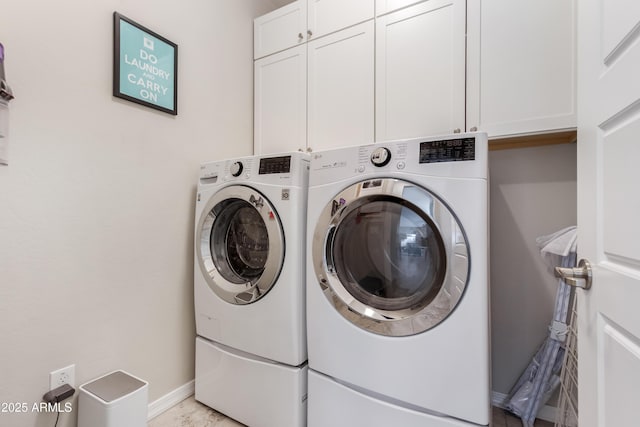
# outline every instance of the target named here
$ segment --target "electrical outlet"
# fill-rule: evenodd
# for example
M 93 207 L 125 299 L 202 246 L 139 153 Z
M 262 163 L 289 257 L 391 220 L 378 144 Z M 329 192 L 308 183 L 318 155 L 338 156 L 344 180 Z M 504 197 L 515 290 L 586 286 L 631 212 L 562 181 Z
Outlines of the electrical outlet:
M 75 364 L 50 372 L 50 391 L 65 384 L 69 384 L 71 387 L 75 387 Z

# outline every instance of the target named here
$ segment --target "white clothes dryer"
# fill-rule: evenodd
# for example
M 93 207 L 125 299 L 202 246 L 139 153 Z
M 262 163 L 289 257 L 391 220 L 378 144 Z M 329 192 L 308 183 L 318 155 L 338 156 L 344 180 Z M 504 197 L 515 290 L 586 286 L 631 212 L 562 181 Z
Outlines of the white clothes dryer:
M 295 152 L 272 156 L 255 156 L 204 164 L 201 168 L 197 192 L 195 231 L 194 299 L 196 320 L 196 363 L 195 396 L 197 400 L 249 426 L 304 426 L 306 421 L 306 395 L 307 365 L 305 311 L 305 233 L 309 155 Z
M 393 424 L 408 427 L 488 426 L 490 417 L 487 139 L 485 134 L 473 133 L 452 136 L 395 141 L 314 153 L 311 162 L 308 214 L 307 315 L 309 362 L 308 426 L 313 427 L 385 427 Z

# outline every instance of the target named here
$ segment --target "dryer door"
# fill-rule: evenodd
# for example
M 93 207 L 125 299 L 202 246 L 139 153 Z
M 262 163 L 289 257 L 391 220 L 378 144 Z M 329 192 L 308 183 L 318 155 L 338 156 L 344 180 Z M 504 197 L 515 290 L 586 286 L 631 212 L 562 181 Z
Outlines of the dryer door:
M 357 326 L 375 333 L 391 336 L 404 336 L 416 334 L 434 327 L 452 313 L 461 298 L 467 283 L 470 267 L 468 243 L 463 229 L 455 215 L 443 201 L 427 190 L 413 183 L 397 179 L 373 179 L 354 184 L 338 194 L 322 212 L 314 233 L 313 252 L 315 273 L 324 294 L 341 315 Z
M 230 186 L 216 192 L 208 202 L 196 230 L 196 255 L 202 272 L 211 289 L 222 299 L 233 304 L 248 304 L 256 301 L 265 295 L 275 283 L 280 273 L 284 259 L 284 238 L 281 224 L 276 211 L 264 195 L 247 186 Z

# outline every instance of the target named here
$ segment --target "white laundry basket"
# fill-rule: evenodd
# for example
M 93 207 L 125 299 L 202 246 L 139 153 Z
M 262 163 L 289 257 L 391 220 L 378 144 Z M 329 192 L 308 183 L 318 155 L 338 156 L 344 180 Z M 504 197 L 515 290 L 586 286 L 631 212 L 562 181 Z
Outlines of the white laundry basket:
M 80 386 L 78 406 L 78 427 L 146 427 L 148 410 L 148 383 L 123 371 L 115 371 Z

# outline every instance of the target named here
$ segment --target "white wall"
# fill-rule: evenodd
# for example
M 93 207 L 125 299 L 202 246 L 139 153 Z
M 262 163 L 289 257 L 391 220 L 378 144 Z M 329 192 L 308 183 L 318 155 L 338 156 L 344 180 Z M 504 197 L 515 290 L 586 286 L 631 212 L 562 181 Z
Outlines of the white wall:
M 29 414 L 0 414 L 0 426 L 53 426 L 56 415 L 31 413 L 30 408 L 48 390 L 49 372 L 75 362 L 77 385 L 115 369 L 123 369 L 150 381 L 150 402 L 157 399 L 194 378 L 193 260 L 192 245 L 194 194 L 199 162 L 252 153 L 252 18 L 274 8 L 270 2 L 258 0 L 191 0 L 185 3 L 165 0 L 75 0 L 45 1 L 3 0 L 0 16 L 0 40 L 6 47 L 6 74 L 17 98 L 11 102 L 9 166 L 0 168 L 0 364 L 3 374 L 0 384 L 0 402 L 28 402 Z M 112 14 L 115 10 L 179 44 L 179 116 L 175 117 L 112 97 Z M 75 412 L 61 415 L 59 427 L 75 425 Z
M 576 223 L 576 144 L 494 151 L 490 153 L 490 222 L 491 254 L 492 353 L 493 391 L 507 394 L 529 362 L 539 346 L 547 335 L 547 328 L 552 319 L 557 281 L 541 257 L 535 241 L 536 237 L 546 235 Z

